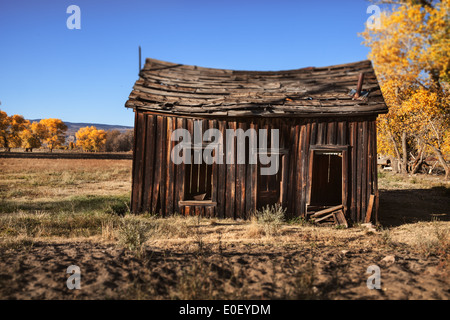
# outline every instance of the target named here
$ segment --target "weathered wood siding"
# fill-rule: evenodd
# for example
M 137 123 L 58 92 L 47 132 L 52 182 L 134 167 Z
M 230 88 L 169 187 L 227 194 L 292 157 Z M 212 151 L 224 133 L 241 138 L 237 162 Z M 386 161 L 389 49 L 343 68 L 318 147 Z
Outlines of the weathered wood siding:
M 265 128 L 270 129 L 279 129 L 280 139 L 280 148 L 289 151 L 280 159 L 283 170 L 280 179 L 281 201 L 289 216 L 305 216 L 308 199 L 309 178 L 311 174 L 310 152 L 312 146 L 348 146 L 348 152 L 342 157 L 348 169 L 343 175 L 345 182 L 342 192 L 345 196 L 346 217 L 356 222 L 364 221 L 369 202 L 370 195 L 374 194 L 378 200 L 376 162 L 376 131 L 375 116 L 360 118 L 351 117 L 341 118 L 275 118 L 241 119 L 235 118 L 197 119 L 163 115 L 149 112 L 137 111 L 135 115 L 135 141 L 132 180 L 131 208 L 133 212 L 151 212 L 166 216 L 178 213 L 185 215 L 199 214 L 209 217 L 247 219 L 257 208 L 258 175 L 259 169 L 255 164 L 236 164 L 226 165 L 225 157 L 222 164 L 212 164 L 212 187 L 211 201 L 217 205 L 201 206 L 188 206 L 178 204 L 184 199 L 185 189 L 185 165 L 175 165 L 170 158 L 170 153 L 176 142 L 169 141 L 172 131 L 178 128 L 184 128 L 192 132 L 195 120 L 203 120 L 203 132 L 210 128 L 217 128 L 223 133 L 225 147 L 227 145 L 225 130 L 240 128 L 244 130 Z M 377 220 L 378 201 L 375 201 L 371 220 Z

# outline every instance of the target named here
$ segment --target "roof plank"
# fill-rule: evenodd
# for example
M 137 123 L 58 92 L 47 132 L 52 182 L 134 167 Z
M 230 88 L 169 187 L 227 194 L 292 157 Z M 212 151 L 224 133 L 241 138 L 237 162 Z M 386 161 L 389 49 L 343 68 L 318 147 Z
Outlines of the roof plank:
M 251 71 L 207 68 L 173 63 L 148 58 L 130 94 L 125 106 L 165 114 L 223 116 L 263 116 L 320 115 L 371 114 L 386 113 L 387 109 L 375 73 L 369 60 L 339 65 L 318 68 L 310 67 L 292 70 L 272 71 Z M 356 89 L 359 73 L 364 73 L 363 91 L 370 92 L 364 100 L 353 100 L 349 95 L 350 89 Z

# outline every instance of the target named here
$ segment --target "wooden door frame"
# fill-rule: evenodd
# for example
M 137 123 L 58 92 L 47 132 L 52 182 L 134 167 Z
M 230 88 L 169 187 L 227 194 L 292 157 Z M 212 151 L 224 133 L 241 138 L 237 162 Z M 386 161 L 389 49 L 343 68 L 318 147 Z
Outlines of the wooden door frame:
M 349 145 L 310 145 L 309 161 L 308 176 L 306 205 L 305 212 L 306 213 L 309 205 L 310 205 L 312 187 L 313 169 L 314 155 L 316 151 L 335 152 L 340 152 L 342 155 L 342 203 L 344 207 L 343 210 L 345 216 L 347 211 L 348 195 L 348 153 Z
M 270 148 L 265 149 L 257 148 L 252 149 L 256 154 L 257 160 L 255 166 L 256 173 L 255 186 L 254 184 L 255 190 L 254 196 L 255 198 L 255 209 L 258 208 L 258 191 L 259 186 L 258 182 L 260 173 L 261 166 L 260 168 L 259 155 L 260 153 L 271 154 L 275 154 L 279 156 L 279 169 L 281 169 L 281 179 L 279 189 L 280 187 L 280 193 L 277 204 L 278 202 L 283 206 L 287 206 L 287 188 L 289 161 L 289 149 L 285 148 L 272 149 Z

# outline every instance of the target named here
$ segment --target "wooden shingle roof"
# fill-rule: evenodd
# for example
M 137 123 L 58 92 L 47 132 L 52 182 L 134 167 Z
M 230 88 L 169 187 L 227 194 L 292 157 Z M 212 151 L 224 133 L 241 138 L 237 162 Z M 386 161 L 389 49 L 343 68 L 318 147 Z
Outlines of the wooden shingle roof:
M 353 63 L 317 68 L 313 67 L 281 71 L 243 71 L 208 68 L 178 64 L 152 59 L 147 59 L 144 67 L 141 71 L 127 102 L 125 107 L 151 111 L 159 113 L 206 117 L 225 116 L 241 117 L 248 116 L 267 116 L 271 117 L 361 115 L 385 113 L 388 111 L 381 93 L 371 62 L 367 60 Z M 362 90 L 366 97 L 353 100 L 349 93 L 352 89 L 356 89 L 360 73 L 364 73 L 364 80 Z

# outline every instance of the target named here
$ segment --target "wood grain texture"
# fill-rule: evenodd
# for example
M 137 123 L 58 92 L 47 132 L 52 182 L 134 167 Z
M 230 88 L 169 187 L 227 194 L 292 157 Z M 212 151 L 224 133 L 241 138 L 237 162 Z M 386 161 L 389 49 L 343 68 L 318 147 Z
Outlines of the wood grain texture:
M 350 115 L 387 113 L 387 110 L 371 62 L 367 60 L 348 64 L 317 68 L 310 67 L 301 69 L 278 71 L 243 71 L 207 68 L 178 64 L 148 58 L 130 94 L 126 107 L 170 114 L 212 117 L 221 116 L 260 117 L 279 117 L 309 115 L 327 116 L 332 115 Z M 348 94 L 351 89 L 356 89 L 359 73 L 365 73 L 363 90 L 369 92 L 367 99 L 353 100 Z
M 282 204 L 287 210 L 288 217 L 299 216 L 306 216 L 306 210 L 311 200 L 311 185 L 313 173 L 314 152 L 341 152 L 342 164 L 342 194 L 343 213 L 346 219 L 355 222 L 365 222 L 370 211 L 370 221 L 377 221 L 379 200 L 376 165 L 376 126 L 375 117 L 301 118 L 256 118 L 251 120 L 243 118 L 211 119 L 189 118 L 171 115 L 167 116 L 137 110 L 135 119 L 136 123 L 136 134 L 132 173 L 132 185 L 131 208 L 135 213 L 148 211 L 166 216 L 176 213 L 208 217 L 249 219 L 258 207 L 265 201 Z M 255 129 L 278 129 L 280 134 L 280 171 L 276 176 L 261 178 L 260 164 L 250 164 L 246 155 L 247 164 L 237 164 L 237 138 L 226 142 L 226 129 Z M 179 142 L 169 141 L 173 131 L 178 128 L 184 128 L 193 134 L 194 126 L 201 123 L 196 120 L 202 120 L 201 125 L 203 132 L 210 128 L 217 128 L 223 135 L 222 153 L 218 152 L 217 157 L 222 156 L 222 164 L 218 163 L 206 166 L 175 165 L 170 158 L 172 149 Z M 204 202 L 192 197 L 192 188 L 207 195 Z M 233 153 L 234 164 L 226 164 L 226 152 Z M 313 212 L 319 204 L 314 202 L 310 207 Z M 266 195 L 261 197 L 259 189 L 263 190 Z M 191 176 L 197 177 L 196 181 L 191 181 Z M 260 140 L 258 136 L 246 140 L 256 139 Z M 233 148 L 227 151 L 227 145 Z

